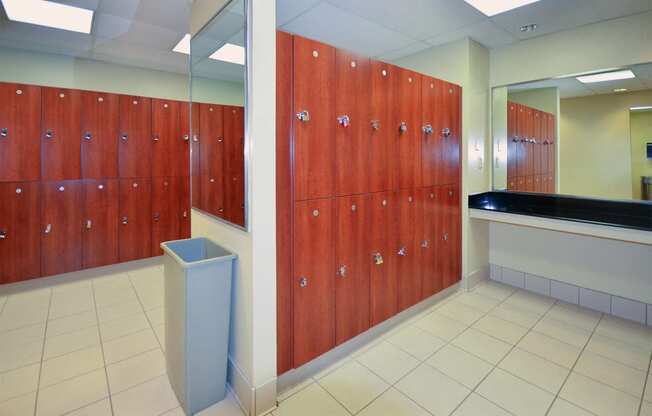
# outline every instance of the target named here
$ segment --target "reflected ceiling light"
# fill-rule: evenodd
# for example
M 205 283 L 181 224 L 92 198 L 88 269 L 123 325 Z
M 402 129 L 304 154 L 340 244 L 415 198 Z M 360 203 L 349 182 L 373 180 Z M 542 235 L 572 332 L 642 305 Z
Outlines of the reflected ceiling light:
M 630 107 L 630 110 L 633 111 L 637 111 L 652 110 L 652 106 L 638 106 L 636 107 Z
M 68 5 L 42 0 L 1 0 L 8 18 L 13 21 L 26 23 L 82 33 L 90 34 L 93 20 L 94 11 Z
M 191 35 L 189 34 L 185 34 L 184 36 L 177 44 L 173 49 L 174 52 L 181 53 L 189 55 L 190 53 L 190 45 Z
M 613 91 L 617 93 L 629 91 L 628 90 L 627 88 L 617 88 L 613 90 Z
M 514 9 L 533 3 L 540 1 L 538 0 L 465 0 L 465 2 L 472 6 L 487 16 L 492 16 Z
M 209 57 L 210 59 L 223 61 L 237 64 L 244 65 L 245 61 L 245 51 L 244 47 L 229 43 L 226 43 Z
M 621 71 L 608 72 L 596 74 L 581 76 L 576 77 L 577 80 L 583 83 L 593 83 L 609 81 L 627 79 L 635 78 L 634 73 L 630 70 L 619 70 Z

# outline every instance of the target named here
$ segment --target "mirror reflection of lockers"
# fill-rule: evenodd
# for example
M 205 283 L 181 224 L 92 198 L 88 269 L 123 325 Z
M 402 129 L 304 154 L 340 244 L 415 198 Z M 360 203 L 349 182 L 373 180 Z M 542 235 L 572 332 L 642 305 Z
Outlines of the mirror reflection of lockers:
M 248 228 L 247 171 L 246 99 L 246 2 L 242 0 L 231 0 L 190 40 L 191 117 L 191 195 L 193 207 L 221 221 L 245 230 Z

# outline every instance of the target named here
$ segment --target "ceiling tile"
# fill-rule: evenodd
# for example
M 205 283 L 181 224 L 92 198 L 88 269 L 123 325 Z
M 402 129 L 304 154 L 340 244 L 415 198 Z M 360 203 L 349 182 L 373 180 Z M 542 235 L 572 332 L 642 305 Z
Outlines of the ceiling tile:
M 112 39 L 127 43 L 144 46 L 161 50 L 169 50 L 178 42 L 180 35 L 178 32 L 159 26 L 136 21 L 130 21 L 120 17 L 103 14 L 97 14 L 95 24 L 95 33 L 98 39 L 103 40 L 108 39 Z
M 444 34 L 426 40 L 430 45 L 435 46 L 447 43 L 468 37 L 474 40 L 488 48 L 495 48 L 508 45 L 517 41 L 515 37 L 499 26 L 492 22 L 487 20 L 464 28 L 448 32 Z
M 169 51 L 157 51 L 147 47 L 117 40 L 109 40 L 98 42 L 92 52 L 91 58 L 95 59 L 120 64 L 179 73 L 187 73 L 188 65 L 188 59 L 187 55 L 180 54 Z
M 487 19 L 487 17 L 465 2 L 460 0 L 404 0 L 400 2 L 393 0 L 325 0 L 330 4 L 377 23 L 382 26 L 401 33 L 417 40 L 421 40 L 432 37 L 476 23 Z
M 23 23 L 13 22 L 4 19 L 0 21 L 0 39 L 15 43 L 14 48 L 19 48 L 50 53 L 78 54 L 82 52 L 88 51 L 92 48 L 93 38 L 91 35 Z
M 296 17 L 317 5 L 322 0 L 276 0 L 276 13 L 277 27 L 280 27 L 288 23 Z
M 141 0 L 102 0 L 99 5 L 98 12 L 126 18 L 130 19 L 134 18 L 140 6 Z
M 240 65 L 207 59 L 200 63 L 193 65 L 192 70 L 193 76 L 197 76 L 206 78 L 224 80 L 234 82 L 244 82 L 244 67 Z
M 600 19 L 611 19 L 631 15 L 652 10 L 652 0 L 595 0 L 592 2 L 597 14 L 602 18 Z
M 385 53 L 374 58 L 385 62 L 389 62 L 411 55 L 418 53 L 432 47 L 429 44 L 424 42 L 416 42 L 412 44 L 405 47 L 400 48 L 396 50 Z
M 413 44 L 415 40 L 365 19 L 359 17 L 326 3 L 322 3 L 283 26 L 284 30 L 326 43 L 361 54 L 369 56 L 377 56 Z M 332 29 L 336 21 L 337 30 Z
M 633 78 L 633 79 L 610 81 L 591 84 L 588 84 L 588 88 L 598 94 L 612 93 L 616 89 L 621 88 L 625 88 L 631 91 L 641 90 L 646 88 L 645 84 L 641 80 L 637 78 Z
M 100 2 L 100 0 L 49 0 L 56 3 L 58 3 L 73 6 L 90 10 L 97 10 Z

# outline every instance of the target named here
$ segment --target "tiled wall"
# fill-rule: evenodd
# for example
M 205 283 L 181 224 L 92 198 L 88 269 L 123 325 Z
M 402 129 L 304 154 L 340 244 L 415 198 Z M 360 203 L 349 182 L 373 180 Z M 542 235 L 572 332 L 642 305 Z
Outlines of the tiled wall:
M 652 305 L 581 287 L 534 275 L 498 265 L 491 264 L 490 278 L 499 282 L 543 295 L 552 297 L 569 303 L 576 304 L 605 313 L 652 326 Z

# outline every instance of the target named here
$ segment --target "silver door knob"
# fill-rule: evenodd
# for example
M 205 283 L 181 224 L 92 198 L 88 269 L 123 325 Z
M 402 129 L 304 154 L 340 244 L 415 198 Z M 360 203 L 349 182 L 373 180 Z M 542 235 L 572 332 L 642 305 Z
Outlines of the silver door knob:
M 347 266 L 345 265 L 340 265 L 339 269 L 338 267 L 337 275 L 341 277 L 345 277 L 346 275 L 347 270 Z
M 347 115 L 343 115 L 338 117 L 337 116 L 337 120 L 340 125 L 344 127 L 349 127 L 350 123 L 350 117 Z
M 121 221 L 123 225 L 127 225 L 128 223 L 128 218 L 127 216 L 123 216 L 121 220 Z
M 126 141 L 128 140 L 128 135 L 127 133 L 123 133 L 121 136 L 121 140 Z
M 397 253 L 400 256 L 407 256 L 407 248 L 405 246 L 401 246 Z
M 86 223 L 86 229 L 90 230 L 92 227 L 92 222 L 91 220 L 87 220 Z
M 448 241 L 449 235 L 448 237 L 448 233 L 444 233 L 442 237 L 442 238 L 444 241 Z
M 378 252 L 377 252 L 373 254 L 373 258 L 375 265 L 382 265 L 384 262 L 383 256 Z
M 0 129 L 0 137 L 7 137 L 8 135 L 8 128 L 4 128 Z
M 296 115 L 297 119 L 303 122 L 307 122 L 310 120 L 310 116 L 308 111 L 307 110 L 303 110 L 303 111 L 297 113 Z
M 159 135 L 154 135 L 153 137 L 153 141 L 158 142 L 160 139 Z
M 45 234 L 49 234 L 52 230 L 52 226 L 51 224 L 47 224 L 47 225 L 44 231 Z
M 84 140 L 90 141 L 92 137 L 92 136 L 90 132 L 86 132 L 88 133 L 85 133 L 84 138 L 83 136 Z
M 188 136 L 187 134 L 183 136 L 183 140 L 185 141 L 189 141 L 189 134 Z
M 400 134 L 407 132 L 408 128 L 407 123 L 405 122 L 401 122 L 399 126 L 399 133 L 402 133 Z
M 49 129 L 46 132 L 45 137 L 49 139 L 53 138 L 54 137 L 54 133 L 53 130 Z
M 433 129 L 432 125 L 428 124 L 427 124 L 422 127 L 423 132 L 427 135 L 431 135 L 433 133 Z
M 371 120 L 371 126 L 373 130 L 379 130 L 381 125 L 379 120 Z
M 7 234 L 8 234 L 7 230 L 3 229 L 0 229 L 0 240 L 7 239 Z
M 423 240 L 421 244 L 421 247 L 424 248 L 428 248 L 429 246 L 429 241 L 427 240 Z
M 299 280 L 299 284 L 301 288 L 305 288 L 308 284 L 308 280 L 307 278 L 302 276 Z
M 451 135 L 451 131 L 450 128 L 443 128 L 442 131 L 442 136 L 445 137 L 449 137 Z

